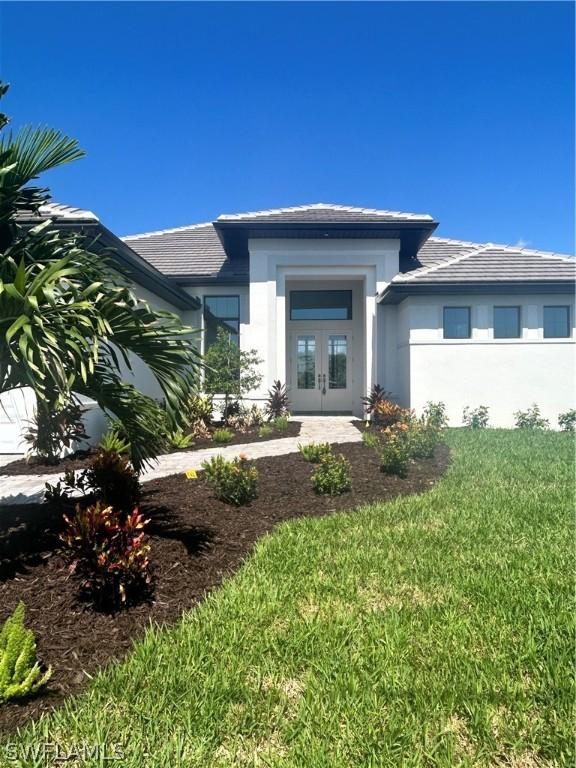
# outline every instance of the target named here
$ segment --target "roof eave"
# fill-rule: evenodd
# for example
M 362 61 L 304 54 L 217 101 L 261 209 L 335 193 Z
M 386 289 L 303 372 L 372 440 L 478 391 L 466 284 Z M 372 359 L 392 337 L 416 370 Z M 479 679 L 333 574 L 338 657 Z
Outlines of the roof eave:
M 477 294 L 505 294 L 516 291 L 521 291 L 528 294 L 545 293 L 556 293 L 560 294 L 573 292 L 576 287 L 576 280 L 561 280 L 475 281 L 442 283 L 438 282 L 400 283 L 391 283 L 377 296 L 377 302 L 384 304 L 397 304 L 410 296 L 446 294 L 450 295 Z

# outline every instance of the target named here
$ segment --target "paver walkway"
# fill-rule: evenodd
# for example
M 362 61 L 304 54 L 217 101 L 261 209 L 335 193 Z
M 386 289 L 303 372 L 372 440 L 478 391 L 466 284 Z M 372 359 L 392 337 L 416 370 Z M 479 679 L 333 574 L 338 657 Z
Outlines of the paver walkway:
M 299 436 L 246 444 L 210 448 L 189 452 L 177 452 L 160 456 L 157 463 L 150 469 L 143 471 L 141 478 L 143 482 L 192 469 L 200 469 L 203 461 L 217 454 L 230 458 L 242 453 L 249 458 L 258 458 L 266 456 L 274 456 L 297 452 L 299 443 L 319 442 L 342 443 L 361 441 L 361 433 L 352 423 L 354 417 L 330 416 L 321 417 L 309 416 L 299 416 L 294 419 L 303 422 Z M 46 481 L 55 484 L 60 476 L 56 473 L 40 475 L 0 476 L 0 506 L 27 503 L 34 503 L 42 501 Z M 11 456 L 0 456 L 0 466 L 19 457 Z

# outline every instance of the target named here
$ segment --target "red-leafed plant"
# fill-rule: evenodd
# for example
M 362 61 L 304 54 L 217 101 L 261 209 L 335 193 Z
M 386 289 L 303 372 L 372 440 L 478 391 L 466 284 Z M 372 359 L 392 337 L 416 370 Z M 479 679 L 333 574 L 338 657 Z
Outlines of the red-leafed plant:
M 74 554 L 70 571 L 80 573 L 83 579 L 82 588 L 99 607 L 117 609 L 142 597 L 149 589 L 151 582 L 149 554 L 150 548 L 145 531 L 147 522 L 137 508 L 127 515 L 123 515 L 110 506 L 98 502 L 84 508 L 77 504 L 74 516 L 64 516 L 66 528 L 61 538 Z

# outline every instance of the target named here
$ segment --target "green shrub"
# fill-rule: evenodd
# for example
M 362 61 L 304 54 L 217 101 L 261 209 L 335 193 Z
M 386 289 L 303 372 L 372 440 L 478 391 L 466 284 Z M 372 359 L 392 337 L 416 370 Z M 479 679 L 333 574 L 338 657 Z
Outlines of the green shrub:
M 196 422 L 200 422 L 207 427 L 211 424 L 213 411 L 213 402 L 212 397 L 205 397 L 197 395 L 193 395 L 188 402 L 188 416 L 192 427 L 196 426 Z
M 372 418 L 375 424 L 382 428 L 390 427 L 398 423 L 410 413 L 408 410 L 403 408 L 391 400 L 385 399 L 377 401 L 372 413 Z
M 332 454 L 332 451 L 329 443 L 315 443 L 313 442 L 306 445 L 298 444 L 299 451 L 306 461 L 313 463 L 319 463 L 323 458 Z
M 120 454 L 127 454 L 130 450 L 130 442 L 124 438 L 116 427 L 111 426 L 102 437 L 98 446 L 101 451 L 112 453 L 113 452 Z
M 438 429 L 445 429 L 448 425 L 448 419 L 446 413 L 446 407 L 444 403 L 440 401 L 438 402 L 428 401 L 423 412 L 423 420 L 429 425 Z
M 218 443 L 227 443 L 231 441 L 233 437 L 233 433 L 230 429 L 224 428 L 219 428 L 214 431 L 213 436 L 214 441 Z
M 268 438 L 273 435 L 274 431 L 272 427 L 269 425 L 262 425 L 259 430 L 259 436 L 262 438 Z
M 334 496 L 339 495 L 351 489 L 350 465 L 343 455 L 334 455 L 331 453 L 324 456 L 312 476 L 312 485 L 317 494 Z
M 194 436 L 191 434 L 185 434 L 181 429 L 177 429 L 168 433 L 166 437 L 167 443 L 171 450 L 184 450 L 192 446 L 194 442 Z
M 127 603 L 142 597 L 151 583 L 149 556 L 150 547 L 144 530 L 147 522 L 136 507 L 129 515 L 123 515 L 111 507 L 98 502 L 83 508 L 78 504 L 73 515 L 64 517 L 66 527 L 61 539 L 73 554 L 72 571 L 80 573 L 83 578 L 82 587 L 99 606 L 116 609 Z
M 467 406 L 464 408 L 462 417 L 464 426 L 474 429 L 480 429 L 487 428 L 489 420 L 489 410 L 487 406 L 481 405 L 474 409 Z
M 20 602 L 12 615 L 6 621 L 0 631 L 0 704 L 13 699 L 22 698 L 36 693 L 51 678 L 51 668 L 43 673 L 37 660 L 36 651 L 36 643 L 33 631 L 24 626 L 25 608 L 24 603 Z
M 239 432 L 245 432 L 252 428 L 261 426 L 264 422 L 264 413 L 255 403 L 249 408 L 245 407 L 238 403 L 238 412 L 230 415 L 226 422 L 227 427 Z
M 515 427 L 522 429 L 533 429 L 544 430 L 549 428 L 549 421 L 541 416 L 539 408 L 537 404 L 534 404 L 525 411 L 518 411 L 514 413 L 515 423 Z
M 428 423 L 423 419 L 414 419 L 408 423 L 408 429 L 406 433 L 407 447 L 409 456 L 415 458 L 429 458 L 433 457 L 435 448 L 440 440 L 441 434 L 441 430 L 432 424 Z
M 571 432 L 576 432 L 576 409 L 572 409 L 558 416 L 558 423 L 562 431 Z
M 202 463 L 202 468 L 205 472 L 206 479 L 213 488 L 217 497 L 224 502 L 239 506 L 245 505 L 258 496 L 258 471 L 254 464 L 241 455 L 230 462 L 222 456 L 218 455 Z
M 365 446 L 371 449 L 377 449 L 379 445 L 379 439 L 377 435 L 373 432 L 369 431 L 362 432 L 362 441 Z
M 272 424 L 273 428 L 277 431 L 284 432 L 288 430 L 289 424 L 289 420 L 287 416 L 280 416 L 273 419 Z
M 383 430 L 379 450 L 381 471 L 387 474 L 394 474 L 404 478 L 407 474 L 410 457 L 410 450 L 409 427 L 405 424 L 401 424 L 394 427 L 390 427 Z

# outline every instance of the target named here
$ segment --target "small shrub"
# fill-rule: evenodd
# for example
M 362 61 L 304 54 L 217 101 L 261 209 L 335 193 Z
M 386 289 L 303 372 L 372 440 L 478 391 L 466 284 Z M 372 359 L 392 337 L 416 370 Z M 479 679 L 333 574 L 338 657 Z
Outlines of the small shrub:
M 424 418 L 421 419 L 412 419 L 408 424 L 408 429 L 406 433 L 408 455 L 413 458 L 432 458 L 436 446 L 440 440 L 441 434 L 441 430 L 433 424 L 428 423 Z
M 289 424 L 289 420 L 287 416 L 279 416 L 273 420 L 272 424 L 273 428 L 277 431 L 284 432 L 288 430 Z
M 374 384 L 368 396 L 361 399 L 364 404 L 365 413 L 369 416 L 373 414 L 379 404 L 384 401 L 389 401 L 391 397 L 390 393 L 384 390 L 379 384 Z
M 410 457 L 410 444 L 408 434 L 409 427 L 405 424 L 401 424 L 395 427 L 388 427 L 383 430 L 379 450 L 381 471 L 387 474 L 394 474 L 404 478 L 407 474 Z
M 20 602 L 12 615 L 6 621 L 0 631 L 0 704 L 10 700 L 21 698 L 34 694 L 52 677 L 50 668 L 43 673 L 37 660 L 36 649 L 36 642 L 33 631 L 24 626 L 25 610 L 24 603 Z
M 549 421 L 541 416 L 539 408 L 537 404 L 534 404 L 525 411 L 518 411 L 514 413 L 515 423 L 515 427 L 522 429 L 531 429 L 544 430 L 549 428 Z
M 125 454 L 129 453 L 130 449 L 130 442 L 121 435 L 117 428 L 111 426 L 102 437 L 98 446 L 101 451 L 112 453 Z
M 168 433 L 166 437 L 167 443 L 170 449 L 175 451 L 180 450 L 184 450 L 192 446 L 194 441 L 194 436 L 191 434 L 185 434 L 181 429 L 177 429 Z
M 74 516 L 63 516 L 67 528 L 60 538 L 73 554 L 71 571 L 80 573 L 83 578 L 82 587 L 99 606 L 117 608 L 142 596 L 147 590 L 151 582 L 149 555 L 150 549 L 144 529 L 148 522 L 136 508 L 127 516 L 100 502 L 83 508 L 77 504 Z
M 243 433 L 252 428 L 261 426 L 264 422 L 264 414 L 260 408 L 254 403 L 249 409 L 240 405 L 237 414 L 229 417 L 227 421 L 227 427 L 235 431 Z
M 259 436 L 262 438 L 268 438 L 272 436 L 274 432 L 273 428 L 269 425 L 262 425 L 259 430 Z
M 576 432 L 576 409 L 572 409 L 568 411 L 559 415 L 558 418 L 558 423 L 562 431 L 569 432 Z
M 114 452 L 98 451 L 89 468 L 83 472 L 80 483 L 95 494 L 98 499 L 127 515 L 137 505 L 141 496 L 141 488 L 138 476 L 127 457 Z
M 218 455 L 202 463 L 202 467 L 205 472 L 206 479 L 213 488 L 217 497 L 224 502 L 239 506 L 245 505 L 258 496 L 258 471 L 254 464 L 241 455 L 233 460 L 229 461 Z
M 315 443 L 313 442 L 306 445 L 298 444 L 299 451 L 306 461 L 313 463 L 320 463 L 323 458 L 332 454 L 332 451 L 329 443 Z
M 84 412 L 78 401 L 72 401 L 57 411 L 45 405 L 40 405 L 36 408 L 33 419 L 28 422 L 28 428 L 24 436 L 24 440 L 29 443 L 28 455 L 39 458 L 50 464 L 58 464 L 64 448 L 71 448 L 76 442 L 88 439 L 84 426 L 82 418 Z
M 312 476 L 312 484 L 315 492 L 319 494 L 332 496 L 339 495 L 351 489 L 350 465 L 343 455 L 334 455 L 331 453 L 324 456 Z
M 402 419 L 408 412 L 402 407 L 390 400 L 385 399 L 379 401 L 375 406 L 372 415 L 374 422 L 380 427 L 384 428 L 392 426 L 400 422 Z
M 476 408 L 472 409 L 467 406 L 464 408 L 462 417 L 464 426 L 473 429 L 482 429 L 488 427 L 489 417 L 489 410 L 487 406 L 480 405 Z
M 445 429 L 448 425 L 448 419 L 446 413 L 446 407 L 444 403 L 440 401 L 438 402 L 428 401 L 424 409 L 423 416 L 424 419 L 427 424 L 438 429 Z
M 218 443 L 227 443 L 231 441 L 233 437 L 233 433 L 230 429 L 224 428 L 219 428 L 214 431 L 213 436 L 214 441 Z
M 371 449 L 377 449 L 379 444 L 379 439 L 377 435 L 373 432 L 369 431 L 362 432 L 362 441 L 365 446 Z
M 280 417 L 287 416 L 289 411 L 289 404 L 286 386 L 276 379 L 268 393 L 265 405 L 265 413 L 269 421 L 275 420 Z

